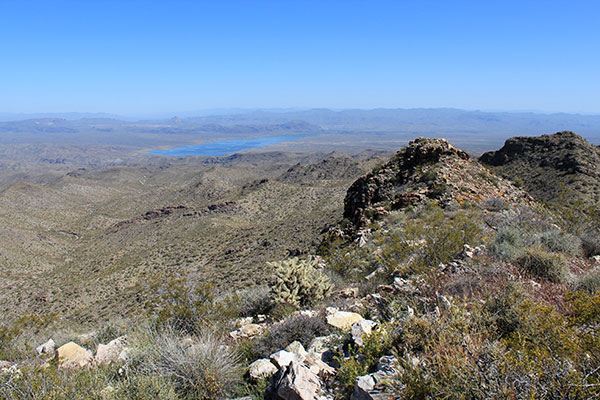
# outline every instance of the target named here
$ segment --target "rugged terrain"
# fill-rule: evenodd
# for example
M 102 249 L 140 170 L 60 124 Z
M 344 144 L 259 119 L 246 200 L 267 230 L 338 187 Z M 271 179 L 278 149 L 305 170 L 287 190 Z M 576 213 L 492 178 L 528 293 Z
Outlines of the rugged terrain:
M 590 143 L 582 137 L 570 131 L 566 131 L 550 135 L 544 135 L 537 137 L 517 137 L 507 140 L 501 149 L 483 154 L 480 158 L 481 162 L 495 168 L 498 173 L 520 183 L 532 196 L 541 201 L 559 202 L 578 201 L 589 204 L 597 204 L 600 200 L 600 187 L 598 183 L 600 179 L 600 148 Z
M 599 171 L 593 146 L 570 132 L 530 139 L 512 138 L 504 149 L 481 159 L 520 159 L 523 169 L 496 175 L 502 166 L 489 168 L 443 139 L 416 138 L 387 162 L 373 156 L 350 158 L 335 154 L 304 156 L 275 153 L 180 161 L 152 167 L 133 167 L 74 171 L 42 184 L 14 183 L 2 192 L 4 253 L 13 275 L 2 291 L 5 310 L 16 318 L 0 330 L 0 394 L 7 398 L 97 398 L 118 400 L 142 398 L 179 399 L 353 399 L 588 399 L 600 399 L 600 216 L 596 205 L 543 197 L 547 192 L 559 194 L 571 185 L 583 196 L 597 191 L 598 184 L 583 193 L 576 183 Z M 516 179 L 531 165 L 541 170 L 540 176 L 556 176 L 566 161 L 575 159 L 574 180 L 548 180 L 528 186 Z M 100 322 L 105 317 L 128 314 L 128 310 L 144 310 L 124 320 Z M 33 288 L 42 295 L 29 299 L 22 296 Z M 79 326 L 64 324 L 67 319 L 79 320 Z M 543 153 L 549 153 L 549 163 L 540 161 Z
M 157 165 L 108 167 L 76 170 L 52 176 L 41 182 L 25 180 L 11 184 L 0 192 L 0 267 L 3 278 L 0 282 L 0 304 L 2 319 L 10 319 L 25 312 L 55 312 L 63 318 L 92 321 L 106 319 L 115 315 L 130 315 L 140 310 L 152 285 L 171 275 L 181 275 L 191 280 L 209 282 L 219 287 L 236 288 L 263 283 L 268 275 L 264 269 L 266 262 L 288 256 L 315 252 L 321 230 L 337 221 L 347 185 L 378 160 L 322 155 L 302 156 L 279 153 L 262 154 L 182 161 L 164 161 Z

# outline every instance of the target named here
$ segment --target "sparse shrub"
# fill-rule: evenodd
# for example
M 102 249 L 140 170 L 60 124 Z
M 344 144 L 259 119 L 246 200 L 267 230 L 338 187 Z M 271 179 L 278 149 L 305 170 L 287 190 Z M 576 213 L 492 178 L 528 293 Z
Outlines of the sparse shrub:
M 527 242 L 527 234 L 517 227 L 507 226 L 500 229 L 496 235 L 490 247 L 491 247 L 492 252 L 502 259 L 511 262 L 520 256 Z
M 273 302 L 269 288 L 264 286 L 258 286 L 236 292 L 237 304 L 239 309 L 239 313 L 241 317 L 255 316 L 261 314 L 267 315 L 273 308 Z
M 193 285 L 181 278 L 170 280 L 155 289 L 161 294 L 153 304 L 148 305 L 150 314 L 154 316 L 156 329 L 169 329 L 189 334 L 199 334 L 208 327 L 220 324 L 227 324 L 234 318 L 239 316 L 239 310 L 237 306 L 238 298 L 234 295 L 217 297 L 214 287 L 209 284 L 201 284 Z
M 105 344 L 116 338 L 117 338 L 126 334 L 127 327 L 127 323 L 125 321 L 117 320 L 112 320 L 114 321 L 109 321 L 103 324 L 97 329 L 95 337 L 96 344 L 99 343 Z
M 296 257 L 279 262 L 268 263 L 268 265 L 274 269 L 274 280 L 271 288 L 272 292 L 273 300 L 278 303 L 290 304 L 297 307 L 313 305 L 329 296 L 333 287 L 328 277 L 317 269 L 317 260 L 314 258 L 301 259 Z
M 109 383 L 108 377 L 103 369 L 82 369 L 68 370 L 53 368 L 42 368 L 30 365 L 23 365 L 19 367 L 21 374 L 17 375 L 0 373 L 0 398 L 10 400 L 36 400 L 40 399 L 65 400 L 77 400 L 102 399 L 102 391 Z
M 581 247 L 581 240 L 576 236 L 569 233 L 564 233 L 558 230 L 552 230 L 544 232 L 540 236 L 540 242 L 551 251 L 565 253 L 576 256 L 581 255 L 582 252 Z
M 582 290 L 587 292 L 591 294 L 596 294 L 600 289 L 600 269 L 597 268 L 584 274 L 578 277 L 576 281 L 574 286 L 576 291 Z
M 528 272 L 534 276 L 548 280 L 555 283 L 561 283 L 565 282 L 568 276 L 569 272 L 565 258 L 561 254 L 545 251 L 544 249 L 535 247 L 526 248 L 522 256 L 517 259 L 517 263 Z
M 174 333 L 165 331 L 158 333 L 149 331 L 146 345 L 142 348 L 137 356 L 138 371 L 146 375 L 167 378 L 172 381 L 176 392 L 185 398 L 200 399 L 220 399 L 229 395 L 241 381 L 242 374 L 237 355 L 216 336 L 205 331 L 200 335 L 192 337 L 192 341 L 188 343 Z
M 587 257 L 591 257 L 596 255 L 600 255 L 600 232 L 586 232 L 580 235 L 582 246 L 583 253 Z
M 258 357 L 267 357 L 274 352 L 285 348 L 291 343 L 298 340 L 303 346 L 307 347 L 314 338 L 318 336 L 324 336 L 330 333 L 330 327 L 322 318 L 299 315 L 291 317 L 280 324 L 274 326 L 271 330 L 261 337 L 256 340 L 253 351 Z
M 340 364 L 337 373 L 337 384 L 340 390 L 349 396 L 351 394 L 357 377 L 366 374 L 375 370 L 379 359 L 390 352 L 391 348 L 392 340 L 387 328 L 383 327 L 369 334 L 364 336 L 364 343 L 362 347 L 356 347 L 352 346 L 349 350 L 349 357 L 344 357 L 344 354 L 338 354 L 334 359 Z
M 484 306 L 484 311 L 490 323 L 495 325 L 501 336 L 504 337 L 519 329 L 522 323 L 522 319 L 525 317 L 522 312 L 522 305 L 527 299 L 526 295 L 521 286 L 515 283 L 508 283 L 500 294 L 489 298 Z
M 508 204 L 507 203 L 503 198 L 499 197 L 493 197 L 489 198 L 486 198 L 482 203 L 482 207 L 487 210 L 489 211 L 496 212 L 509 209 L 508 208 Z

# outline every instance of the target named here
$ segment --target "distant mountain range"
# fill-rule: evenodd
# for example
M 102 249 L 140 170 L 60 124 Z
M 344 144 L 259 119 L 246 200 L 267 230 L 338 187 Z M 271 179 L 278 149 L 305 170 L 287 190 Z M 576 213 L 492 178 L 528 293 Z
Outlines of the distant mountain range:
M 390 109 L 352 109 L 337 111 L 326 109 L 292 110 L 288 109 L 276 110 L 243 110 L 239 109 L 223 110 L 211 110 L 216 114 L 210 115 L 199 111 L 195 117 L 182 116 L 167 118 L 151 118 L 136 122 L 145 124 L 156 123 L 181 126 L 218 125 L 226 126 L 239 125 L 285 124 L 294 121 L 303 121 L 312 125 L 317 125 L 326 130 L 337 132 L 377 132 L 419 135 L 453 136 L 463 134 L 504 134 L 504 139 L 515 135 L 536 135 L 566 130 L 574 131 L 593 141 L 600 141 L 600 115 L 593 115 L 558 113 L 547 114 L 530 112 L 496 112 L 470 111 L 450 108 Z M 97 123 L 105 119 L 133 122 L 132 118 L 105 113 L 50 113 L 22 114 L 0 113 L 0 121 L 13 121 L 46 118 L 58 118 L 71 121 L 75 120 L 92 119 L 91 123 Z

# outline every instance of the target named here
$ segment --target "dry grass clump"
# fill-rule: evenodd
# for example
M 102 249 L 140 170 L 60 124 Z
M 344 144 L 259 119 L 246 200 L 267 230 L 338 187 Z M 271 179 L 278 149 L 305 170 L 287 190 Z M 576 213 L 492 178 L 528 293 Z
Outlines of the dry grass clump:
M 146 338 L 146 342 L 134 357 L 133 367 L 140 373 L 144 375 L 165 378 L 172 382 L 176 392 L 185 398 L 202 399 L 222 399 L 232 392 L 241 381 L 242 374 L 240 368 L 239 359 L 234 350 L 225 344 L 219 337 L 212 333 L 206 332 L 186 340 L 173 332 L 164 331 L 160 333 L 149 331 Z
M 539 278 L 543 278 L 555 283 L 564 283 L 567 279 L 569 272 L 564 256 L 558 253 L 549 252 L 541 248 L 536 247 L 526 248 L 522 256 L 517 259 L 517 263 L 529 273 Z

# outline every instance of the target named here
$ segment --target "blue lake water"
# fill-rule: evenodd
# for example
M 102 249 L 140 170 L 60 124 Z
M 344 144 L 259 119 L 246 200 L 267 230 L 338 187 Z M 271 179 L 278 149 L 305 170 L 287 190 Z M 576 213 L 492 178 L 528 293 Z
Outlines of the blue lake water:
M 183 157 L 188 156 L 221 156 L 243 150 L 254 148 L 259 148 L 283 142 L 299 140 L 300 137 L 273 136 L 267 137 L 248 139 L 235 139 L 204 143 L 196 145 L 179 147 L 163 150 L 154 150 L 149 152 L 149 154 L 158 155 Z

